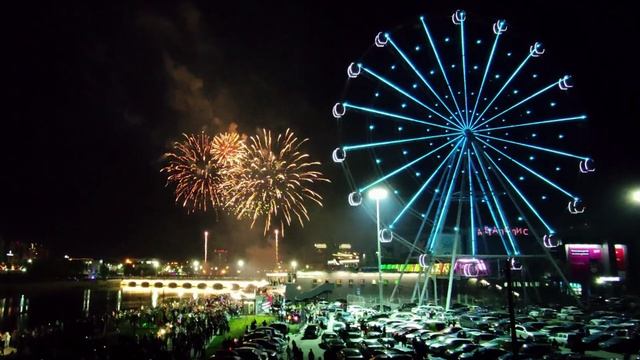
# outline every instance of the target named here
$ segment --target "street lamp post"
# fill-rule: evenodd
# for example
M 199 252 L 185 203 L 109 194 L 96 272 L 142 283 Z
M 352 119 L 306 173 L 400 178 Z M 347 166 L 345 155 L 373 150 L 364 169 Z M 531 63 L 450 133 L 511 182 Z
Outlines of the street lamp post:
M 280 267 L 279 266 L 279 241 L 278 237 L 279 231 L 278 229 L 275 229 L 275 250 L 276 268 Z
M 208 251 L 208 231 L 204 231 L 204 270 L 206 274 L 207 269 Z
M 380 310 L 382 310 L 383 302 L 383 290 L 381 266 L 381 246 L 380 235 L 381 231 L 380 222 L 380 201 L 386 198 L 388 193 L 386 189 L 382 188 L 373 188 L 368 193 L 368 197 L 376 201 L 376 229 L 377 249 L 378 271 L 379 302 Z
M 297 278 L 296 273 L 296 269 L 298 265 L 298 262 L 296 260 L 292 260 L 290 264 L 292 269 L 292 282 L 295 282 L 296 278 Z

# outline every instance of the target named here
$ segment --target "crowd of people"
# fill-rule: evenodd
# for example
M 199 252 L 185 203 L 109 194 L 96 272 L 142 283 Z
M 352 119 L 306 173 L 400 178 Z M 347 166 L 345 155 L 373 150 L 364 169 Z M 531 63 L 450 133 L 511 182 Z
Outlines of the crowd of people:
M 57 321 L 31 328 L 20 328 L 2 334 L 2 354 L 6 353 L 6 358 L 23 359 L 39 358 L 50 359 L 64 358 L 91 359 L 150 358 L 157 359 L 205 359 L 205 348 L 215 336 L 224 336 L 229 330 L 229 319 L 240 314 L 241 308 L 238 303 L 226 296 L 216 296 L 204 299 L 172 299 L 161 303 L 155 307 L 144 307 L 112 312 L 99 316 L 91 316 L 68 322 Z M 4 352 L 5 348 L 11 351 Z

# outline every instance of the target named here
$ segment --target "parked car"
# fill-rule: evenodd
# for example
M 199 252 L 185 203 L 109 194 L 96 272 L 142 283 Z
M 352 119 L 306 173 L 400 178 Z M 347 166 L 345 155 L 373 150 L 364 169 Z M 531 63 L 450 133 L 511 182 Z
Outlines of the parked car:
M 430 353 L 436 356 L 440 356 L 444 354 L 446 350 L 455 348 L 463 344 L 472 344 L 472 341 L 470 339 L 458 338 L 447 338 L 442 341 L 434 343 L 435 344 L 430 345 L 428 349 Z
M 600 350 L 617 353 L 623 354 L 634 353 L 640 351 L 640 344 L 632 338 L 630 337 L 615 336 L 603 342 L 599 343 Z
M 571 333 L 563 332 L 559 332 L 549 336 L 549 341 L 553 344 L 557 344 L 565 346 L 567 345 L 569 336 L 571 335 Z
M 340 360 L 356 360 L 365 359 L 364 355 L 363 355 L 359 349 L 353 348 L 344 348 L 337 352 L 337 359 Z
M 339 339 L 339 336 L 335 333 L 330 332 L 326 332 L 322 334 L 320 344 L 322 346 L 327 346 L 329 341 L 335 339 Z
M 610 339 L 614 336 L 613 334 L 600 332 L 584 337 L 581 341 L 584 350 L 598 350 L 599 343 L 603 342 Z
M 464 353 L 470 352 L 480 347 L 479 345 L 471 343 L 468 343 L 464 344 L 460 344 L 459 346 L 447 349 L 444 354 L 444 357 L 448 359 L 458 359 L 459 356 Z
M 534 341 L 546 341 L 547 335 L 530 326 L 516 325 L 516 334 L 518 338 L 523 339 L 528 339 Z
M 553 354 L 556 350 L 550 344 L 546 343 L 524 343 L 519 350 L 519 354 L 525 357 L 530 356 L 536 358 L 540 358 L 546 355 Z
M 506 353 L 506 351 L 502 349 L 495 347 L 481 347 L 469 352 L 463 353 L 457 358 L 460 360 L 493 360 L 498 358 Z
M 307 325 L 304 331 L 303 335 L 303 339 L 314 339 L 318 338 L 319 335 L 320 337 L 320 328 L 318 325 L 310 324 L 311 325 Z
M 264 360 L 268 359 L 268 358 L 267 354 L 258 350 L 254 348 L 248 347 L 241 347 L 237 348 L 234 348 L 234 350 L 242 359 L 251 360 Z
M 479 316 L 464 315 L 459 317 L 458 321 L 460 325 L 464 328 L 484 330 L 489 330 L 489 323 L 485 321 Z

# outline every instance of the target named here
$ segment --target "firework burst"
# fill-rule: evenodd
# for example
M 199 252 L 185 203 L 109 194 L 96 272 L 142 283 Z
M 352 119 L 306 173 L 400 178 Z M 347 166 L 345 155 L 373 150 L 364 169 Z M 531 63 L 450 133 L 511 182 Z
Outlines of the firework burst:
M 242 152 L 245 150 L 243 138 L 236 132 L 226 132 L 218 134 L 213 138 L 211 148 L 213 160 L 225 166 L 232 166 L 238 164 L 242 156 Z
M 168 173 L 167 184 L 175 184 L 175 194 L 176 202 L 181 204 L 189 212 L 194 212 L 198 210 L 207 211 L 208 207 L 216 208 L 224 202 L 221 190 L 223 168 L 219 162 L 215 160 L 212 151 L 212 142 L 210 136 L 202 132 L 196 135 L 189 135 L 183 134 L 183 141 L 174 143 L 172 152 L 165 154 L 168 164 L 160 171 Z
M 227 191 L 229 195 L 227 203 L 233 214 L 238 218 L 251 218 L 253 227 L 259 218 L 264 218 L 264 234 L 268 231 L 273 221 L 280 221 L 279 227 L 283 232 L 285 224 L 290 225 L 293 219 L 297 219 L 302 226 L 309 217 L 306 203 L 311 202 L 322 206 L 322 197 L 309 187 L 318 182 L 329 182 L 320 171 L 314 169 L 321 163 L 309 161 L 309 155 L 301 151 L 301 147 L 308 139 L 299 140 L 289 128 L 284 134 L 279 134 L 274 138 L 270 131 L 263 129 L 255 136 L 249 138 L 237 166 L 232 167 L 229 174 Z

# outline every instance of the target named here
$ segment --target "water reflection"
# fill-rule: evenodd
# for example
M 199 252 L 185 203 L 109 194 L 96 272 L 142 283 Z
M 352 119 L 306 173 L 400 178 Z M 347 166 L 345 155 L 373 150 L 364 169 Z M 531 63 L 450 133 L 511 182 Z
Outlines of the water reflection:
M 109 288 L 89 287 L 84 288 L 80 287 L 65 287 L 42 290 L 27 289 L 10 291 L 11 290 L 0 289 L 0 331 L 13 330 L 17 328 L 24 329 L 29 329 L 58 320 L 67 322 L 79 318 L 111 312 L 144 307 L 158 307 L 164 300 L 188 297 L 196 299 L 208 296 L 210 292 L 199 289 L 187 289 L 179 288 L 169 292 L 164 289 L 147 289 L 147 291 L 128 291 L 115 287 Z
M 151 296 L 151 304 L 152 308 L 156 308 L 158 304 L 158 300 L 159 294 L 158 290 L 153 289 Z
M 85 317 L 89 317 L 90 310 L 91 294 L 91 289 L 85 289 L 83 293 L 83 297 L 82 312 L 84 316 Z M 106 296 L 107 300 L 109 299 L 108 295 Z
M 124 293 L 119 289 L 98 289 L 86 288 L 68 288 L 10 293 L 0 288 L 0 331 L 31 328 L 58 320 L 68 321 L 82 317 L 89 317 L 93 315 L 100 315 L 105 313 L 149 306 L 157 306 L 159 302 L 159 294 Z

